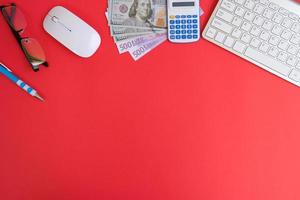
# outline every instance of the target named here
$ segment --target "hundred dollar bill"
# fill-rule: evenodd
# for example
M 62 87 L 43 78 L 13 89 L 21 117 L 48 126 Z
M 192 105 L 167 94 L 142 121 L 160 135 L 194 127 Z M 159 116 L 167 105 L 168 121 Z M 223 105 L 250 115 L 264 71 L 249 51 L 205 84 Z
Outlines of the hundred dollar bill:
M 152 40 L 139 46 L 137 46 L 129 50 L 129 52 L 132 57 L 135 61 L 139 59 L 148 53 L 156 47 L 162 43 L 167 40 L 167 36 L 165 35 L 153 40 Z
M 166 28 L 167 24 L 166 19 L 166 0 L 110 0 L 109 5 L 109 23 L 112 25 L 120 25 L 125 27 L 129 27 L 158 28 Z
M 121 35 L 113 36 L 113 38 L 115 43 L 121 41 L 132 38 L 136 38 L 137 37 L 149 35 L 154 34 L 152 33 L 148 34 L 141 34 L 133 35 L 119 34 Z
M 160 33 L 156 34 L 153 34 L 145 36 L 135 37 L 136 38 L 127 39 L 122 41 L 116 42 L 116 45 L 120 54 L 124 53 L 137 46 L 141 46 L 142 44 L 147 43 L 152 40 L 154 40 L 164 35 L 166 36 L 166 33 Z
M 113 36 L 121 34 L 134 35 L 141 34 L 158 33 L 165 31 L 167 29 L 146 29 L 140 28 L 128 27 L 112 26 L 110 28 L 111 32 L 111 36 Z

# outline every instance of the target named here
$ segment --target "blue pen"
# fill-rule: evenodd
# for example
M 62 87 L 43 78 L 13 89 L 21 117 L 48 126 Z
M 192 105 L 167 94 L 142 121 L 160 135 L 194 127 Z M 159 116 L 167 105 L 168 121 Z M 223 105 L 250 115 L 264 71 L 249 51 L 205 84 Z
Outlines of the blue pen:
M 44 100 L 36 91 L 13 74 L 11 70 L 7 67 L 4 64 L 0 63 L 0 73 L 1 73 L 17 85 L 29 94 L 34 97 L 40 99 L 38 100 L 44 101 Z

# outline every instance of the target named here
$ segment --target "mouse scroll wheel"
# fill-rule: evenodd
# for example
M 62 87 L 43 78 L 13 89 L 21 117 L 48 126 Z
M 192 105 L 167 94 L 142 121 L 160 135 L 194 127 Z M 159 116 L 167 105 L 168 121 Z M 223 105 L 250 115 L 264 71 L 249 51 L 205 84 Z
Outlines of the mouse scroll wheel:
M 56 23 L 60 20 L 55 16 L 54 15 L 51 19 L 53 20 L 51 21 L 54 21 Z

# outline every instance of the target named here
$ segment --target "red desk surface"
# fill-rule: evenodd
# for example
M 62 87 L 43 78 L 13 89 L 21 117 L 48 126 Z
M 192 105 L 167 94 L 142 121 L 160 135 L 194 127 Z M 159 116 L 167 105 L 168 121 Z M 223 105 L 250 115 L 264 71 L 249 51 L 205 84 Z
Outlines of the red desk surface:
M 300 199 L 299 183 L 300 177 L 299 145 L 300 109 L 300 89 L 293 85 L 259 68 L 204 40 L 194 44 L 178 45 L 165 42 L 138 62 L 134 62 L 129 55 L 119 55 L 109 32 L 104 14 L 108 3 L 104 0 L 51 0 L 45 1 L 15 0 L 28 19 L 27 35 L 37 38 L 45 49 L 50 66 L 48 69 L 42 68 L 37 74 L 31 70 L 2 16 L 0 20 L 0 59 L 25 81 L 37 89 L 46 100 L 43 104 L 22 91 L 4 77 L 0 77 L 0 100 L 1 104 L 0 125 L 0 200 L 117 200 L 121 199 L 138 200 L 291 200 Z M 83 59 L 74 55 L 45 33 L 41 26 L 44 16 L 54 5 L 63 5 L 82 17 L 100 33 L 103 39 L 101 47 L 94 56 L 88 59 Z M 206 14 L 200 19 L 204 25 L 218 0 L 203 0 L 201 4 Z

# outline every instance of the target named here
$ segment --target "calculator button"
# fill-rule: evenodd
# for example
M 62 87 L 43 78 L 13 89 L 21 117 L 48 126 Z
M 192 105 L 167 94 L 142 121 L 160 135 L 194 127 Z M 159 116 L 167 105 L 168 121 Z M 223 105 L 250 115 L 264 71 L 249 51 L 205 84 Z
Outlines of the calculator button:
M 190 34 L 192 33 L 192 30 L 187 30 L 187 33 Z
M 186 35 L 182 35 L 182 39 L 186 39 Z
M 182 25 L 183 24 L 186 24 L 186 20 L 181 20 Z
M 182 29 L 186 29 L 187 26 L 185 25 L 181 25 L 181 26 Z
M 192 25 L 187 25 L 187 28 L 190 29 L 192 28 Z
M 180 24 L 180 20 L 176 20 L 176 24 Z
M 192 16 L 191 15 L 187 15 L 187 18 L 191 18 Z
M 192 35 L 188 35 L 187 37 L 188 39 L 192 39 Z
M 171 34 L 170 39 L 175 39 L 175 37 L 176 36 L 172 35 Z
M 170 34 L 175 34 L 175 30 L 170 30 Z
M 180 34 L 180 30 L 176 30 L 176 34 Z
M 180 35 L 176 35 L 176 39 L 180 39 L 182 37 Z
M 197 25 L 193 25 L 193 28 L 198 28 L 198 26 Z
M 170 25 L 170 29 L 174 29 L 176 27 L 174 25 Z
M 170 20 L 170 24 L 174 24 L 176 22 L 174 20 Z
M 193 39 L 197 39 L 198 37 L 198 35 L 193 35 Z
M 176 17 L 174 15 L 169 15 L 171 16 L 168 18 L 173 19 Z
M 193 18 L 197 18 L 198 16 L 197 15 L 193 15 Z
M 181 15 L 181 18 L 186 18 L 186 15 Z
M 174 17 L 179 18 L 180 18 L 180 15 L 177 15 Z
M 176 25 L 176 29 L 180 29 L 180 25 Z
M 186 30 L 182 30 L 181 32 L 182 34 L 186 34 L 187 31 Z
M 189 19 L 188 21 L 187 19 L 187 23 L 191 23 L 193 21 Z
M 193 33 L 196 34 L 198 33 L 198 30 L 193 30 Z
M 197 23 L 197 20 L 195 19 L 194 18 L 193 23 Z

